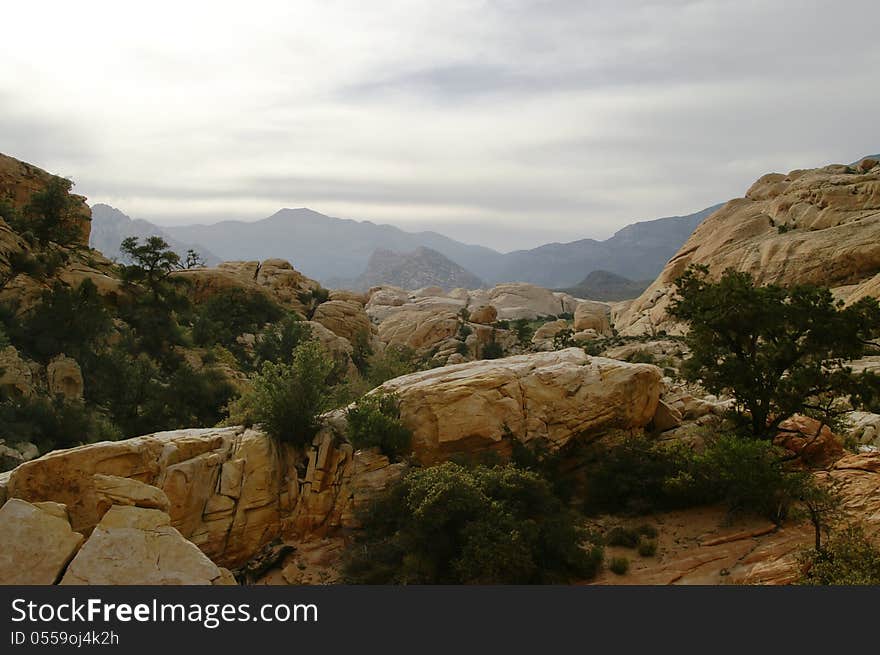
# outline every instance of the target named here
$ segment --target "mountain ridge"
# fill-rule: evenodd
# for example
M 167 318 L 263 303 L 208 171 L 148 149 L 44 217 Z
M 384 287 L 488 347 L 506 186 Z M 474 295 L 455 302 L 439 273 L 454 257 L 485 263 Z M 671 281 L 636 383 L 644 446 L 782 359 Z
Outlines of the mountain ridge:
M 392 225 L 327 216 L 309 208 L 284 208 L 266 218 L 251 222 L 226 220 L 217 223 L 156 227 L 180 243 L 196 243 L 220 259 L 254 259 L 282 258 L 293 262 L 306 274 L 330 286 L 348 286 L 364 273 L 374 252 L 382 249 L 409 254 L 422 246 L 434 250 L 489 284 L 505 281 L 522 281 L 552 288 L 574 286 L 593 270 L 604 270 L 630 278 L 653 279 L 699 223 L 721 205 L 716 205 L 692 214 L 636 222 L 626 226 L 604 241 L 588 238 L 562 243 L 547 243 L 532 249 L 502 253 L 486 246 L 464 243 L 433 231 L 409 232 Z

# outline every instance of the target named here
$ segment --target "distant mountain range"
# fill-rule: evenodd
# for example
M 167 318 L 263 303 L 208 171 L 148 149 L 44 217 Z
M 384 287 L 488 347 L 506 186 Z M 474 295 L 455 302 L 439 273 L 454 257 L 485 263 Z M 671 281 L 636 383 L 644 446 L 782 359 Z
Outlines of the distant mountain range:
M 131 218 L 119 210 L 105 204 L 91 205 L 92 217 L 89 245 L 103 253 L 107 257 L 121 261 L 123 258 L 119 248 L 124 239 L 133 236 L 143 239 L 150 236 L 159 236 L 166 240 L 171 248 L 183 259 L 189 249 L 197 251 L 209 266 L 217 265 L 221 259 L 202 246 L 179 241 L 162 228 L 145 220 Z
M 483 282 L 490 284 L 506 281 L 529 282 L 550 288 L 577 286 L 592 271 L 601 270 L 634 279 L 653 279 L 701 221 L 721 205 L 717 205 L 692 214 L 630 224 L 606 240 L 584 239 L 567 243 L 551 243 L 533 249 L 502 253 L 486 247 L 466 244 L 434 232 L 410 232 L 388 225 L 330 217 L 306 208 L 281 210 L 268 218 L 253 222 L 227 221 L 209 225 L 169 226 L 158 228 L 143 220 L 122 224 L 126 229 L 153 230 L 180 247 L 192 247 L 211 260 L 284 258 L 292 262 L 298 270 L 330 287 L 360 286 L 367 272 L 374 281 L 375 266 L 369 271 L 371 257 L 378 250 L 412 254 L 424 248 L 438 253 Z M 119 212 L 103 204 L 93 207 L 93 245 L 111 256 L 121 240 Z M 424 266 L 431 260 L 439 267 L 433 273 L 440 279 L 451 273 L 448 265 L 435 257 L 425 258 L 422 251 L 420 269 L 421 280 L 430 277 Z M 112 231 L 103 225 L 109 221 L 115 222 Z M 417 285 L 411 282 L 400 285 L 412 287 Z
M 654 280 L 648 279 L 637 281 L 631 280 L 627 278 L 607 271 L 598 270 L 590 273 L 578 284 L 571 287 L 559 289 L 576 297 L 602 301 L 612 302 L 637 298 Z

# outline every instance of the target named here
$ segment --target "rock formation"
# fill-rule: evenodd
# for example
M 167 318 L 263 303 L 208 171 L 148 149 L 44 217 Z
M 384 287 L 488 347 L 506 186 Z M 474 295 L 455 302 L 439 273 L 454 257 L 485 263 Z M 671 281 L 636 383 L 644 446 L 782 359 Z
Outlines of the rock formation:
M 654 415 L 660 393 L 660 371 L 654 366 L 632 364 L 588 356 L 580 349 L 573 348 L 556 352 L 516 356 L 500 360 L 478 361 L 415 373 L 386 382 L 380 389 L 397 394 L 401 400 L 401 419 L 414 431 L 413 448 L 418 459 L 425 463 L 440 461 L 454 452 L 509 449 L 511 437 L 526 443 L 539 440 L 552 448 L 563 446 L 576 436 L 597 436 L 610 429 L 634 429 L 646 426 Z
M 619 313 L 614 322 L 623 334 L 645 334 L 657 329 L 676 330 L 666 314 L 674 281 L 691 264 L 707 265 L 714 277 L 729 268 L 751 273 L 760 284 L 814 284 L 837 288 L 841 297 L 854 299 L 878 293 L 877 275 L 880 270 L 880 165 L 851 167 L 835 165 L 811 170 L 795 170 L 786 175 L 774 173 L 763 176 L 749 189 L 744 198 L 732 200 L 702 222 L 647 290 Z

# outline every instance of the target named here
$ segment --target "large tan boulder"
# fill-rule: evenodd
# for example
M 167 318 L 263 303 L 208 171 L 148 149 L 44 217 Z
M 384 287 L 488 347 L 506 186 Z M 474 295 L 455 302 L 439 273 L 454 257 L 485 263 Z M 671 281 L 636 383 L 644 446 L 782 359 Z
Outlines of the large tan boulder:
M 414 434 L 413 447 L 417 457 L 424 463 L 437 462 L 456 452 L 503 451 L 510 449 L 510 437 L 524 442 L 541 441 L 551 448 L 561 447 L 576 437 L 595 437 L 610 429 L 635 429 L 645 427 L 654 416 L 661 391 L 661 373 L 655 366 L 630 364 L 586 355 L 581 349 L 571 348 L 562 351 L 515 356 L 503 359 L 478 361 L 415 373 L 386 382 L 380 389 L 398 394 L 401 402 L 401 418 Z
M 610 322 L 609 318 L 610 314 L 610 307 L 605 303 L 593 301 L 581 301 L 577 306 L 574 313 L 574 329 L 579 332 L 590 329 L 594 330 L 601 335 L 610 336 L 611 332 Z
M 459 320 L 456 312 L 450 311 L 438 311 L 401 308 L 380 323 L 377 329 L 378 338 L 388 344 L 404 345 L 417 350 L 427 350 L 446 339 L 455 335 L 459 328 Z
M 82 399 L 84 390 L 83 376 L 79 365 L 74 359 L 62 354 L 52 359 L 46 367 L 46 373 L 48 389 L 51 395 L 58 395 L 68 400 Z
M 830 287 L 849 287 L 866 283 L 856 297 L 876 294 L 880 287 L 871 281 L 880 269 L 880 166 L 861 172 L 845 166 L 829 166 L 823 168 L 762 176 L 749 190 L 744 198 L 732 200 L 704 220 L 652 284 L 617 317 L 615 324 L 623 334 L 633 335 L 662 330 L 681 331 L 682 327 L 669 320 L 667 311 L 674 289 L 674 281 L 692 264 L 707 265 L 713 278 L 729 268 L 752 274 L 759 284 L 814 284 Z
M 499 284 L 488 291 L 487 297 L 488 303 L 495 307 L 497 311 L 498 318 L 504 320 L 527 319 L 532 320 L 542 316 L 553 316 L 572 310 L 571 303 L 566 303 L 564 297 L 559 297 L 549 290 L 532 284 L 516 282 Z
M 316 308 L 312 317 L 312 321 L 320 323 L 336 335 L 343 337 L 353 344 L 363 340 L 368 340 L 371 333 L 371 322 L 362 305 L 351 301 L 343 300 L 331 300 L 321 304 Z
M 485 325 L 490 325 L 496 322 L 498 316 L 497 309 L 491 305 L 482 305 L 469 310 L 469 322 Z
M 13 497 L 0 507 L 0 585 L 50 585 L 56 582 L 83 542 L 83 534 L 72 531 L 63 506 L 50 504 L 36 505 Z
M 193 544 L 187 541 L 171 524 L 170 516 L 160 510 L 128 506 L 113 506 L 104 516 L 87 541 L 74 558 L 61 581 L 61 585 L 202 585 L 235 584 L 229 572 L 218 567 Z
M 354 348 L 352 344 L 348 339 L 333 332 L 319 322 L 313 321 L 305 321 L 303 324 L 309 326 L 311 333 L 311 337 L 316 340 L 332 355 L 342 362 L 346 368 L 349 375 L 357 375 L 357 370 L 352 358 L 354 352 Z

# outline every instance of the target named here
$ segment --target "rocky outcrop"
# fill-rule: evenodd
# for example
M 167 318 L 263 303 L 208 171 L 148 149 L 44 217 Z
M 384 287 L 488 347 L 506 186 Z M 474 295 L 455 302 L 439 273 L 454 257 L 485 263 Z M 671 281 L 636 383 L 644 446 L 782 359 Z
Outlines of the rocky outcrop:
M 654 416 L 659 398 L 661 376 L 658 368 L 648 365 L 637 365 L 588 356 L 580 349 L 572 348 L 555 352 L 509 357 L 504 359 L 472 362 L 407 375 L 385 383 L 380 389 L 399 395 L 402 421 L 414 432 L 413 447 L 416 457 L 424 463 L 437 462 L 456 452 L 477 452 L 490 449 L 500 453 L 509 452 L 512 437 L 526 443 L 539 440 L 552 449 L 560 447 L 577 437 L 595 437 L 611 429 L 633 429 L 645 427 Z
M 46 367 L 47 384 L 50 395 L 55 396 L 60 396 L 67 400 L 73 400 L 82 399 L 84 391 L 84 385 L 82 373 L 79 365 L 74 359 L 62 354 L 52 359 Z
M 109 508 L 121 505 L 168 511 L 170 525 L 219 565 L 236 568 L 255 555 L 266 544 L 281 536 L 300 538 L 356 524 L 355 511 L 402 471 L 403 464 L 392 464 L 387 457 L 364 451 L 355 452 L 344 441 L 344 425 L 330 426 L 316 437 L 313 448 L 303 455 L 256 430 L 239 427 L 166 432 L 115 442 L 104 442 L 53 452 L 10 471 L 4 485 L 7 496 L 34 502 L 49 500 L 67 504 L 74 530 L 89 535 Z
M 44 191 L 53 179 L 60 179 L 69 186 L 70 182 L 49 173 L 37 167 L 0 153 L 0 200 L 7 201 L 20 211 L 28 204 L 34 194 Z M 68 211 L 62 218 L 76 236 L 74 243 L 87 246 L 89 241 L 91 211 L 82 195 L 69 194 L 71 201 Z
M 348 300 L 330 300 L 319 305 L 315 310 L 312 320 L 323 325 L 336 335 L 346 338 L 350 343 L 354 344 L 360 341 L 369 340 L 372 328 L 370 320 L 362 305 Z
M 35 389 L 35 380 L 34 372 L 27 362 L 19 356 L 18 351 L 12 346 L 8 346 L 0 351 L 0 395 L 11 397 L 24 397 L 32 395 Z
M 289 262 L 278 259 L 269 259 L 262 262 L 254 261 L 234 261 L 224 262 L 213 268 L 197 268 L 178 271 L 173 274 L 176 278 L 188 281 L 190 293 L 194 301 L 201 302 L 223 290 L 233 288 L 239 288 L 249 291 L 266 294 L 274 302 L 305 315 L 312 306 L 312 295 L 320 285 L 294 269 Z
M 89 538 L 70 563 L 61 581 L 61 585 L 203 585 L 236 584 L 230 572 L 218 567 L 194 545 L 185 539 L 170 523 L 170 517 L 162 510 L 118 505 L 110 508 Z
M 497 309 L 491 305 L 482 305 L 474 308 L 469 311 L 469 322 L 485 325 L 490 325 L 496 322 L 498 316 Z
M 403 309 L 395 312 L 379 324 L 377 331 L 377 335 L 380 340 L 388 344 L 403 345 L 418 350 L 427 349 L 456 334 L 459 328 L 459 322 L 457 314 L 451 311 L 436 311 L 428 309 Z
M 0 507 L 0 585 L 50 585 L 57 581 L 83 541 L 83 534 L 72 531 L 64 505 L 50 503 L 31 503 L 13 497 Z
M 649 288 L 616 318 L 616 327 L 625 334 L 641 334 L 655 330 L 680 330 L 666 315 L 675 280 L 691 264 L 707 265 L 714 277 L 729 268 L 750 273 L 761 284 L 789 285 L 802 283 L 845 288 L 844 296 L 861 297 L 877 293 L 876 277 L 880 268 L 880 165 L 865 171 L 865 166 L 850 167 L 836 165 L 812 170 L 795 170 L 786 175 L 773 173 L 761 177 L 742 198 L 730 201 L 710 216 L 698 227 Z

